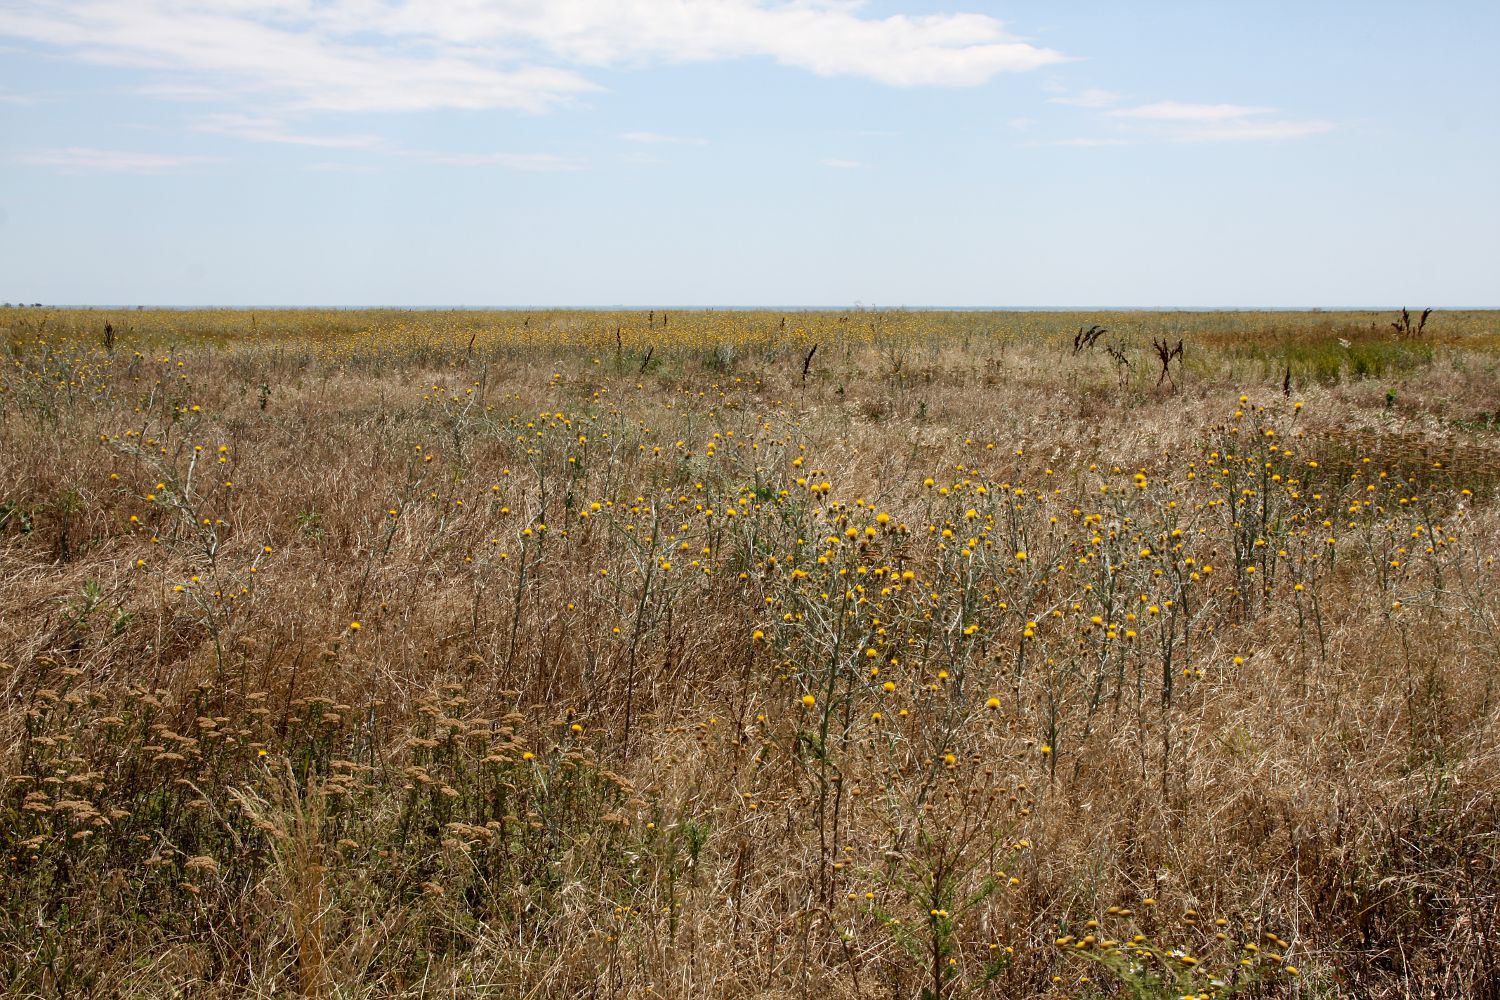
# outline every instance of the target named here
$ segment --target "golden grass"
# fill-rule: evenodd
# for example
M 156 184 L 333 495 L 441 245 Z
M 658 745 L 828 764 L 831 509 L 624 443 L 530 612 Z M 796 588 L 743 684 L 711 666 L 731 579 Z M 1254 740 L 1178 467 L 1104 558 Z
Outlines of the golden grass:
M 1496 997 L 1500 971 L 1499 507 L 1500 324 L 1493 313 L 1435 314 L 1419 340 L 1372 314 L 90 312 L 0 311 L 0 978 L 16 996 L 1117 996 Z M 1093 349 L 1074 350 L 1074 332 L 1097 321 L 1110 329 Z M 1186 342 L 1164 380 L 1150 344 Z

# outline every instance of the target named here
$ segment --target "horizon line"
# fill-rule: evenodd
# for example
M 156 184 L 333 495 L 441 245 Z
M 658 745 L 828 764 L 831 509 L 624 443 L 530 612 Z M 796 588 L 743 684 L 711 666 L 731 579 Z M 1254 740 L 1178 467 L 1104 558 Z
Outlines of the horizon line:
M 776 311 L 798 312 L 1038 312 L 1398 312 L 1412 307 L 1404 305 L 1221 305 L 1206 306 L 1166 305 L 974 305 L 774 304 L 672 304 L 642 305 L 621 303 L 592 305 L 560 304 L 376 304 L 322 303 L 294 304 L 238 303 L 173 304 L 169 303 L 46 303 L 2 302 L 0 309 L 42 309 L 113 311 L 167 310 L 172 311 L 292 311 L 325 310 L 349 311 L 496 312 L 553 311 L 595 312 L 673 310 L 689 312 L 729 311 L 734 312 Z M 1431 311 L 1500 312 L 1500 305 L 1432 305 Z

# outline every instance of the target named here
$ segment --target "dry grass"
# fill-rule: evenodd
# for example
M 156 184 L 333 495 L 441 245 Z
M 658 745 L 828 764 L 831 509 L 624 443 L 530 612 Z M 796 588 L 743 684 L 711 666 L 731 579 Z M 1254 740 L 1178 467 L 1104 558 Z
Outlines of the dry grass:
M 1500 509 L 1500 326 L 1492 313 L 1434 314 L 1420 338 L 1392 333 L 1389 316 L 1309 314 L 201 313 L 0 312 L 0 966 L 15 996 L 1176 996 L 1499 997 Z M 1185 356 L 1159 386 L 1153 339 L 1185 340 Z M 1073 351 L 1076 328 L 1107 325 L 1097 350 Z

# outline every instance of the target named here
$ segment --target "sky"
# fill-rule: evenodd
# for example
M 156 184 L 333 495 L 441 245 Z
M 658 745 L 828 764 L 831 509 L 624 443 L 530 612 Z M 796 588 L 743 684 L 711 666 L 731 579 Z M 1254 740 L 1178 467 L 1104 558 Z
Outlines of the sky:
M 1484 2 L 876 0 L 0 0 L 0 301 L 127 305 L 1286 307 L 1500 307 L 1500 3 Z

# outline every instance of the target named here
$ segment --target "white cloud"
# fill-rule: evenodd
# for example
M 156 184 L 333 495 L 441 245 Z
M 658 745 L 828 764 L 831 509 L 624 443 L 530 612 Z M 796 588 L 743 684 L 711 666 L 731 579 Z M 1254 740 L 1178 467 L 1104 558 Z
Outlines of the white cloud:
M 1036 119 L 1022 116 L 1009 119 L 1007 123 L 1010 128 L 1019 131 L 1025 131 L 1034 127 L 1037 123 Z
M 1110 117 L 1119 120 L 1139 134 L 1177 142 L 1252 141 L 1301 138 L 1330 131 L 1335 126 L 1327 121 L 1275 119 L 1264 117 L 1276 113 L 1274 108 L 1228 104 L 1196 104 L 1173 101 L 1163 101 L 1107 112 Z
M 600 66 L 658 61 L 681 62 L 761 56 L 824 75 L 860 75 L 894 85 L 973 85 L 1001 72 L 1027 70 L 1062 60 L 1062 55 L 1008 36 L 999 20 L 978 14 L 894 15 L 882 18 L 861 17 L 860 3 L 843 0 L 513 0 L 482 5 L 469 0 L 373 0 L 374 15 L 360 11 L 379 30 L 399 36 L 422 34 L 452 45 L 532 45 L 573 64 Z
M 520 153 L 500 152 L 478 153 L 459 153 L 410 151 L 402 154 L 418 162 L 440 166 L 473 167 L 496 166 L 519 171 L 540 172 L 568 172 L 582 170 L 587 165 L 580 158 L 541 153 Z
M 561 172 L 582 170 L 586 165 L 582 159 L 552 154 L 500 152 L 470 153 L 404 149 L 371 134 L 321 135 L 291 131 L 285 123 L 276 118 L 238 114 L 223 114 L 204 117 L 198 121 L 198 129 L 253 141 L 334 149 L 365 150 L 436 166 L 477 167 L 496 167 L 529 172 Z M 307 165 L 306 169 L 335 172 L 373 172 L 378 168 L 369 164 L 324 162 Z
M 277 99 L 289 108 L 348 112 L 499 108 L 545 111 L 598 89 L 579 69 L 761 57 L 821 75 L 859 76 L 896 86 L 971 86 L 1001 73 L 1028 70 L 1060 61 L 1064 56 L 1007 35 L 1000 20 L 977 14 L 864 16 L 854 0 L 373 0 L 39 0 L 0 9 L 0 34 L 50 46 L 89 62 L 137 69 L 168 77 L 155 86 Z
M 639 166 L 661 166 L 666 165 L 668 161 L 658 156 L 640 152 L 632 152 L 622 155 L 621 161 L 628 164 Z
M 868 165 L 856 160 L 833 158 L 829 158 L 820 161 L 823 166 L 839 169 L 861 169 Z
M 1074 94 L 1063 94 L 1048 98 L 1048 103 L 1087 108 L 1103 108 L 1112 106 L 1122 100 L 1122 95 L 1106 90 L 1098 88 L 1089 88 Z
M 1246 105 L 1190 103 L 1169 100 L 1104 111 L 1104 117 L 1115 135 L 1055 141 L 1047 145 L 1098 146 L 1150 141 L 1182 142 L 1259 141 L 1300 138 L 1331 131 L 1335 126 L 1328 121 L 1267 118 L 1277 111 L 1273 108 Z
M 330 162 L 313 162 L 305 165 L 302 169 L 313 172 L 336 173 L 366 174 L 378 172 L 378 168 L 369 164 Z
M 1335 125 L 1331 122 L 1311 120 L 1300 121 L 1284 120 L 1230 120 L 1178 129 L 1169 138 L 1183 142 L 1272 140 L 1300 138 L 1325 133 L 1334 129 Z
M 7 104 L 17 106 L 24 106 L 31 105 L 36 103 L 36 99 L 26 95 L 12 93 L 4 90 L 0 90 L 0 104 Z
M 166 172 L 192 166 L 219 162 L 212 157 L 174 155 L 98 149 L 85 147 L 67 147 L 23 152 L 12 157 L 15 162 L 36 166 L 50 167 L 64 173 L 113 172 L 149 174 Z
M 98 149 L 85 146 L 25 151 L 14 155 L 11 161 L 27 165 L 53 168 L 64 174 L 106 172 L 148 174 L 164 173 L 193 166 L 222 163 L 220 158 L 192 155 L 175 155 Z M 531 172 L 567 172 L 585 169 L 586 163 L 580 158 L 541 153 L 490 152 L 486 153 L 458 153 L 412 150 L 387 150 L 414 163 L 438 166 L 469 167 L 492 167 Z M 305 164 L 304 169 L 316 171 L 362 173 L 373 172 L 379 168 L 370 164 L 329 162 Z
M 164 82 L 167 86 L 216 89 L 224 96 L 245 92 L 276 97 L 295 108 L 337 111 L 409 111 L 433 108 L 515 108 L 540 112 L 597 87 L 572 70 L 527 64 L 500 66 L 453 46 L 426 46 L 420 32 L 376 46 L 357 40 L 355 10 L 369 6 L 360 0 L 342 0 L 315 6 L 295 0 L 56 0 L 27 7 L 0 9 L 0 33 L 68 50 L 84 61 L 186 76 Z
M 1194 104 L 1171 101 L 1162 101 L 1129 108 L 1119 109 L 1108 112 L 1111 117 L 1158 121 L 1217 122 L 1270 113 L 1275 109 L 1227 104 Z
M 202 118 L 196 125 L 200 131 L 222 134 L 252 141 L 329 148 L 373 148 L 384 144 L 380 137 L 371 135 L 310 135 L 289 131 L 283 122 L 275 118 L 238 114 L 219 114 Z
M 618 138 L 631 142 L 647 144 L 706 145 L 710 142 L 706 139 L 697 137 L 682 137 L 641 131 L 623 133 Z
M 1032 143 L 1028 145 L 1047 145 L 1068 147 L 1087 148 L 1128 145 L 1130 140 L 1118 137 L 1080 137 L 1057 140 L 1043 143 Z

